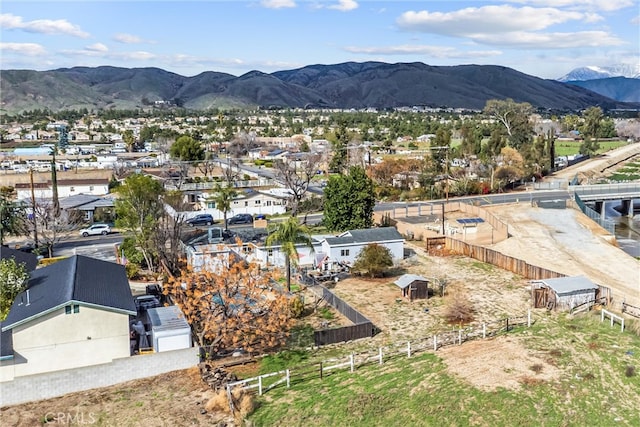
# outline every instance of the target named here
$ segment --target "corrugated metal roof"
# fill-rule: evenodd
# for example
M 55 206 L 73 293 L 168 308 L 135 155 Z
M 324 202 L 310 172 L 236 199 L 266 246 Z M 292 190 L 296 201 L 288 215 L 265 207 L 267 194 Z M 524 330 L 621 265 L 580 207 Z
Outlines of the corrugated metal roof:
M 424 281 L 428 282 L 428 279 L 427 279 L 422 276 L 414 274 L 404 274 L 394 282 L 399 288 L 403 289 L 407 287 L 412 283 L 416 281 Z
M 153 331 L 184 329 L 190 329 L 189 325 L 178 306 L 172 306 L 152 308 L 147 311 L 151 326 Z
M 33 271 L 26 290 L 19 294 L 16 298 L 7 317 L 3 323 L 2 330 L 10 329 L 20 324 L 27 322 L 71 303 L 96 307 L 117 311 L 128 314 L 135 315 L 136 309 L 124 267 L 125 266 L 80 255 L 76 255 Z
M 598 285 L 595 284 L 589 279 L 584 276 L 574 276 L 572 277 L 566 277 L 546 279 L 537 281 L 536 282 L 545 284 L 558 294 L 567 294 L 582 290 L 587 290 L 598 289 Z

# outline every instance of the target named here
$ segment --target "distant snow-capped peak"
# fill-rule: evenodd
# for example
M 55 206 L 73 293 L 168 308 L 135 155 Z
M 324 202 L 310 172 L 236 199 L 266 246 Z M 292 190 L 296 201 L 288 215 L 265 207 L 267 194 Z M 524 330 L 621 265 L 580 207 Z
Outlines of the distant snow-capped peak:
M 562 82 L 573 81 L 582 81 L 615 77 L 640 78 L 640 63 L 634 65 L 630 64 L 617 64 L 609 66 L 605 66 L 601 67 L 597 66 L 588 66 L 577 68 L 557 80 Z

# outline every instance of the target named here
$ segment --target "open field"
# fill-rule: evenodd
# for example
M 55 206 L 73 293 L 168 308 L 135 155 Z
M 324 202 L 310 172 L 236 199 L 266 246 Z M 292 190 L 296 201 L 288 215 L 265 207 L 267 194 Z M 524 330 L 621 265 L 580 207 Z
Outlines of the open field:
M 640 399 L 640 376 L 636 373 L 630 377 L 632 365 L 637 371 L 640 358 L 640 338 L 610 327 L 592 314 L 574 319 L 552 316 L 540 318 L 531 329 L 523 329 L 488 340 L 471 342 L 438 351 L 420 354 L 409 359 L 399 356 L 380 365 L 372 364 L 358 368 L 355 372 L 341 371 L 326 377 L 292 385 L 291 389 L 276 388 L 260 398 L 258 409 L 250 418 L 254 426 L 324 426 L 329 425 L 374 426 L 404 425 L 408 426 L 461 425 L 488 426 L 558 426 L 611 425 L 634 426 L 640 423 L 637 403 Z

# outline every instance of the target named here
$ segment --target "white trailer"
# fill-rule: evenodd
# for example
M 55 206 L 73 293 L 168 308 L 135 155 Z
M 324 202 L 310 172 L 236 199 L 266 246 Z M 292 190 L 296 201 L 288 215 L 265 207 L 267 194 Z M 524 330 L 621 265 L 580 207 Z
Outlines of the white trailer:
M 151 341 L 152 346 L 155 352 L 161 352 L 188 348 L 192 347 L 191 332 L 189 325 L 180 310 L 177 306 L 168 306 L 148 309 L 147 314 L 149 322 Z

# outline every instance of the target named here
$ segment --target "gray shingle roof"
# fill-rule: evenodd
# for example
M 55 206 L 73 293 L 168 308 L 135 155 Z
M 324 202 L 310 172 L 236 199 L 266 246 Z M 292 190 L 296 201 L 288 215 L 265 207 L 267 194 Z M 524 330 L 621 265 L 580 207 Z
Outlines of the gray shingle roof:
M 80 255 L 76 255 L 45 267 L 33 271 L 26 290 L 18 295 L 11 308 L 9 314 L 3 323 L 2 330 L 7 330 L 69 304 L 74 303 L 96 307 L 127 314 L 136 315 L 136 309 L 124 267 L 125 266 Z
M 598 289 L 598 285 L 595 284 L 589 279 L 584 276 L 575 276 L 571 277 L 552 278 L 548 279 L 540 280 L 538 282 L 546 284 L 548 286 L 558 294 L 566 294 L 578 291 L 585 290 Z
M 325 239 L 331 245 L 336 245 L 356 243 L 372 243 L 399 240 L 403 240 L 402 236 L 395 227 L 383 227 L 379 228 L 375 228 L 351 230 L 347 231 L 336 237 L 331 237 Z
M 8 259 L 12 258 L 18 263 L 24 263 L 25 267 L 28 272 L 35 270 L 38 263 L 38 257 L 34 254 L 25 252 L 9 248 L 4 246 L 0 246 L 0 259 Z

